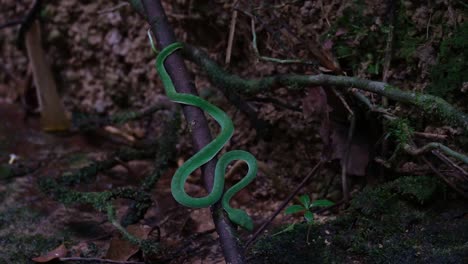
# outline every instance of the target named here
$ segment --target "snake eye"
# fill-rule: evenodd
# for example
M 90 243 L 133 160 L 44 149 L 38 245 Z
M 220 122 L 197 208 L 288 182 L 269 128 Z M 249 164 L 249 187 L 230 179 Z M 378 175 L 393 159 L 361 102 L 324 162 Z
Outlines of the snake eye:
M 249 231 L 252 231 L 253 229 L 253 222 L 251 218 L 245 211 L 238 209 L 232 209 L 232 212 L 228 212 L 229 219 L 234 223 L 239 226 Z

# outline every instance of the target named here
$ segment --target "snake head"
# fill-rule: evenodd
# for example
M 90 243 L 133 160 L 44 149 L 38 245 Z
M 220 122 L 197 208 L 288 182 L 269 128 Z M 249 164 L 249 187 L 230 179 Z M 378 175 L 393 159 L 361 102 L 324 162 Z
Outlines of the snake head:
M 253 222 L 251 218 L 245 211 L 238 209 L 231 209 L 231 210 L 227 212 L 230 220 L 237 225 L 247 230 L 252 231 L 253 229 Z

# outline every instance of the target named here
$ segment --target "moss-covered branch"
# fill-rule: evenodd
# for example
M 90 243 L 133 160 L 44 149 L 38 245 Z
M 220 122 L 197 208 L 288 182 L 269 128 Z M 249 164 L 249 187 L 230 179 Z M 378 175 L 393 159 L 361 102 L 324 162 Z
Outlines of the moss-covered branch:
M 73 113 L 73 125 L 81 131 L 85 131 L 94 130 L 107 125 L 120 125 L 130 121 L 140 119 L 146 116 L 148 116 L 156 112 L 156 111 L 169 109 L 172 108 L 166 104 L 168 103 L 161 102 L 157 102 L 156 104 L 145 109 L 138 111 L 128 111 L 115 114 L 107 117 L 101 117 L 94 115 L 89 115 L 81 113 Z
M 180 115 L 175 111 L 174 114 L 166 126 L 163 133 L 160 138 L 159 143 L 156 149 L 157 154 L 154 163 L 154 169 L 152 173 L 144 179 L 139 188 L 139 192 L 144 193 L 150 193 L 154 186 L 168 167 L 168 162 L 175 153 L 175 149 L 178 139 L 178 133 L 180 126 Z M 144 201 L 142 202 L 135 200 L 131 205 L 122 219 L 122 225 L 126 226 L 137 222 L 144 217 L 144 216 L 151 204 Z
M 410 125 L 408 120 L 403 118 L 388 119 L 386 124 L 387 124 L 390 135 L 394 138 L 397 144 L 394 152 L 389 160 L 385 164 L 389 166 L 398 158 L 398 153 L 402 150 L 409 154 L 413 156 L 418 156 L 426 153 L 433 150 L 438 150 L 447 155 L 464 163 L 468 165 L 468 158 L 467 156 L 452 149 L 440 143 L 436 142 L 432 142 L 428 143 L 422 147 L 417 147 L 413 141 L 414 130 Z
M 434 117 L 447 124 L 452 125 L 459 126 L 468 131 L 468 115 L 454 107 L 444 100 L 438 97 L 426 94 L 404 91 L 390 85 L 384 82 L 373 81 L 352 77 L 328 75 L 323 74 L 315 75 L 299 75 L 293 74 L 272 76 L 255 79 L 246 79 L 228 73 L 211 60 L 206 53 L 191 46 L 186 45 L 184 49 L 184 53 L 187 58 L 203 68 L 207 73 L 210 79 L 215 85 L 224 87 L 228 89 L 234 90 L 239 93 L 250 95 L 269 91 L 278 87 L 286 87 L 290 89 L 299 90 L 312 85 L 329 86 L 333 86 L 341 88 L 347 88 L 352 87 L 381 95 L 393 100 L 415 106 L 421 109 L 427 116 Z
M 105 211 L 110 202 L 118 198 L 122 198 L 134 200 L 140 203 L 146 203 L 151 204 L 151 200 L 149 194 L 140 192 L 138 189 L 132 188 L 117 188 L 109 191 L 93 192 L 83 192 L 71 190 L 68 188 L 60 185 L 55 181 L 49 178 L 40 182 L 40 187 L 43 192 L 47 191 L 54 199 L 63 203 L 66 205 L 81 204 L 89 204 L 99 211 Z
M 463 162 L 468 165 L 468 157 L 465 155 L 455 151 L 440 143 L 436 142 L 432 142 L 427 144 L 422 147 L 418 148 L 409 144 L 405 144 L 403 145 L 403 149 L 408 153 L 414 156 L 417 156 L 428 152 L 434 150 L 439 150 L 446 154 L 447 155 L 459 160 Z
M 167 167 L 168 161 L 174 153 L 174 147 L 178 137 L 178 132 L 180 125 L 180 115 L 176 112 L 172 112 L 166 125 L 163 134 L 158 138 L 157 143 L 148 144 L 145 149 L 139 149 L 123 148 L 112 155 L 108 159 L 96 162 L 77 171 L 65 174 L 57 180 L 50 177 L 42 179 L 39 183 L 40 187 L 43 192 L 49 194 L 55 199 L 67 205 L 76 204 L 89 204 L 98 210 L 108 213 L 109 220 L 116 228 L 122 232 L 123 236 L 131 242 L 138 245 L 146 252 L 156 252 L 158 244 L 148 240 L 140 240 L 128 234 L 124 226 L 136 222 L 142 218 L 152 203 L 150 192 L 153 187 Z M 133 188 L 127 187 L 98 192 L 82 192 L 71 189 L 71 187 L 80 183 L 92 181 L 98 173 L 110 169 L 120 163 L 132 160 L 154 158 L 156 155 L 154 172 L 146 178 L 138 188 Z M 123 221 L 123 225 L 116 219 L 115 211 L 112 205 L 112 201 L 118 198 L 130 199 L 134 201 L 130 209 L 126 214 Z
M 91 181 L 99 173 L 110 169 L 117 165 L 121 162 L 125 162 L 133 160 L 144 159 L 152 158 L 156 152 L 156 147 L 146 149 L 140 150 L 130 148 L 122 148 L 110 156 L 110 158 L 101 161 L 97 161 L 74 172 L 69 172 L 65 173 L 57 180 L 57 184 L 64 186 L 73 186 L 80 183 L 86 183 Z
M 109 221 L 114 225 L 128 241 L 135 245 L 140 245 L 141 241 L 140 239 L 131 234 L 121 225 L 117 219 L 115 209 L 111 204 L 108 204 L 107 207 L 107 213 Z

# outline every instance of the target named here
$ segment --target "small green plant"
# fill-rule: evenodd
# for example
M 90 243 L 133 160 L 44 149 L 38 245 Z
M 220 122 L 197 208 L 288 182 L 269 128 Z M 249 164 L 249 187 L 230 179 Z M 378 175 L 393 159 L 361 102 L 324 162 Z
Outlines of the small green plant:
M 315 200 L 313 203 L 308 195 L 301 195 L 299 198 L 300 204 L 295 204 L 290 206 L 285 210 L 285 214 L 303 213 L 303 215 L 305 219 L 308 226 L 307 239 L 306 238 L 308 245 L 309 243 L 309 235 L 311 226 L 314 224 L 314 213 L 311 211 L 316 207 L 326 207 L 334 205 L 334 203 L 328 200 L 324 199 L 320 200 Z M 292 230 L 291 226 L 288 228 Z M 288 229 L 287 227 L 285 230 Z
M 440 46 L 440 51 L 438 55 L 437 64 L 433 66 L 430 72 L 431 83 L 427 88 L 426 92 L 443 98 L 450 101 L 464 96 L 462 90 L 463 85 L 468 81 L 468 62 L 466 59 L 468 56 L 468 23 L 466 22 L 459 26 L 459 28 L 453 32 L 451 36 L 446 37 L 442 42 Z
M 389 136 L 393 137 L 399 145 L 400 144 L 408 144 L 412 138 L 414 131 L 415 130 L 411 127 L 409 119 L 404 118 L 399 118 L 392 120 L 388 121 L 389 132 Z

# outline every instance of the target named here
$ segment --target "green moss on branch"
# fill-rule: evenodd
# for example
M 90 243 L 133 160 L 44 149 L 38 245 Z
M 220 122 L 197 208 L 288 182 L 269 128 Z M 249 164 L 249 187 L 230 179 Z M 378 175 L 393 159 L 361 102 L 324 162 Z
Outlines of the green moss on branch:
M 463 112 L 457 109 L 444 100 L 438 97 L 430 95 L 411 92 L 401 90 L 386 83 L 352 77 L 328 75 L 323 74 L 315 75 L 297 75 L 293 74 L 285 75 L 279 75 L 254 79 L 244 79 L 236 75 L 229 74 L 220 67 L 214 61 L 210 59 L 206 53 L 191 46 L 185 44 L 184 53 L 187 58 L 203 68 L 214 85 L 218 86 L 222 86 L 228 89 L 234 90 L 239 93 L 250 95 L 269 91 L 278 87 L 286 87 L 297 90 L 302 89 L 307 86 L 315 85 L 326 86 L 332 86 L 342 88 L 347 88 L 352 87 L 381 95 L 393 100 L 412 105 L 422 109 L 427 116 L 434 117 L 447 124 L 461 127 L 468 131 L 468 116 Z
M 167 169 L 168 161 L 174 154 L 174 150 L 178 137 L 178 132 L 180 125 L 180 117 L 178 113 L 172 111 L 163 133 L 157 140 L 157 144 L 153 143 L 149 144 L 143 149 L 122 148 L 111 156 L 109 159 L 97 162 L 72 173 L 67 173 L 56 180 L 50 177 L 45 178 L 38 183 L 42 191 L 50 195 L 55 199 L 67 205 L 76 204 L 89 204 L 98 210 L 108 213 L 109 219 L 122 233 L 130 242 L 140 245 L 143 251 L 147 253 L 154 253 L 159 249 L 153 241 L 139 240 L 132 236 L 125 230 L 124 226 L 139 221 L 144 215 L 152 203 L 150 192 L 164 171 Z M 121 162 L 126 162 L 131 160 L 152 158 L 156 156 L 154 172 L 143 181 L 139 188 L 133 188 L 127 187 L 98 192 L 83 192 L 72 190 L 71 187 L 80 183 L 91 181 L 100 172 L 110 169 Z M 133 200 L 133 204 L 122 220 L 123 225 L 116 219 L 112 201 L 118 198 Z
M 139 111 L 127 111 L 119 113 L 106 117 L 100 117 L 95 115 L 91 115 L 80 113 L 73 113 L 73 125 L 81 131 L 88 131 L 95 130 L 101 127 L 109 125 L 120 125 L 133 120 L 139 119 L 152 114 L 159 110 L 170 109 L 165 103 L 158 102 L 158 103 L 143 110 Z
M 179 113 L 175 112 L 174 113 L 170 120 L 165 127 L 164 132 L 161 136 L 159 142 L 156 152 L 157 153 L 154 164 L 154 170 L 150 175 L 146 177 L 138 189 L 142 193 L 150 193 L 154 186 L 168 167 L 168 161 L 172 158 L 175 153 L 175 146 L 178 140 L 178 134 L 173 131 L 179 131 L 180 125 L 180 117 Z M 144 216 L 151 204 L 144 201 L 135 200 L 126 213 L 122 220 L 122 224 L 125 226 L 136 223 Z
M 64 173 L 57 181 L 59 185 L 66 186 L 72 186 L 81 183 L 86 183 L 91 181 L 100 172 L 110 169 L 115 166 L 121 162 L 125 162 L 133 160 L 143 159 L 147 159 L 152 157 L 156 154 L 156 149 L 150 145 L 150 148 L 141 150 L 130 148 L 122 148 L 116 152 L 108 159 L 102 161 L 98 161 L 91 164 L 74 172 Z

